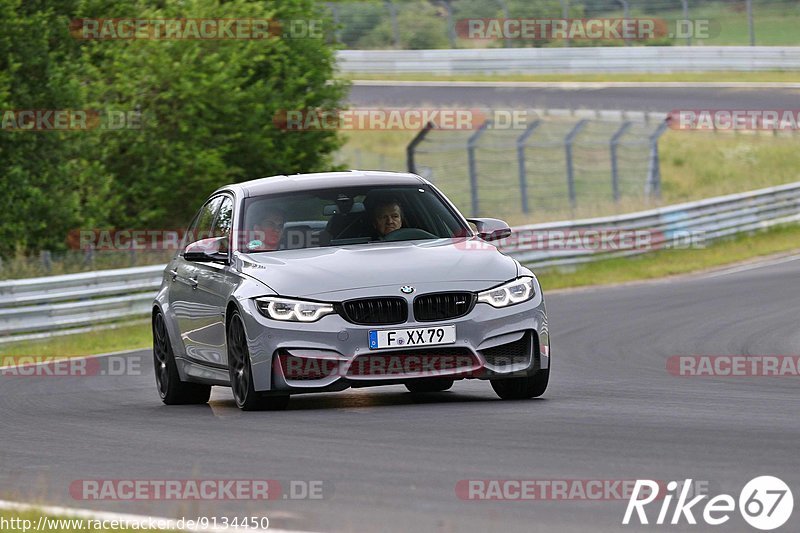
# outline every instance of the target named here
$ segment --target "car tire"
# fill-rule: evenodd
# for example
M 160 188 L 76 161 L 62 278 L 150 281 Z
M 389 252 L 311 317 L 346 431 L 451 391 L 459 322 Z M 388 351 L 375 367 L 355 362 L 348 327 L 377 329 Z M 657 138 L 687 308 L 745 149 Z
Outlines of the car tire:
M 157 312 L 152 321 L 154 368 L 157 388 L 163 403 L 167 405 L 180 405 L 203 404 L 207 403 L 210 397 L 211 389 L 210 385 L 185 382 L 181 380 L 177 368 L 164 317 L 161 312 Z
M 547 388 L 549 379 L 549 368 L 536 371 L 533 375 L 522 377 L 490 380 L 492 388 L 499 397 L 504 400 L 518 400 L 534 398 L 543 395 Z
M 234 311 L 228 322 L 227 333 L 228 366 L 234 400 L 239 408 L 244 411 L 283 410 L 289 405 L 289 395 L 269 395 L 254 390 L 254 381 L 252 377 L 252 369 L 244 326 L 238 311 Z
M 418 393 L 441 392 L 450 389 L 454 383 L 454 379 L 444 378 L 424 378 L 406 382 L 405 386 L 411 393 Z

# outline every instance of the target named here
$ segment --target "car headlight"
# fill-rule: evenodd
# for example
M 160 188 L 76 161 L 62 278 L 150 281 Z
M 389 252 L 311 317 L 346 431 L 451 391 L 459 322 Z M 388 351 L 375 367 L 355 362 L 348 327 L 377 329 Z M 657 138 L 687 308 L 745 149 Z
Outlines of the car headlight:
M 531 299 L 535 296 L 534 282 L 532 277 L 525 276 L 491 289 L 484 291 L 478 293 L 478 302 L 486 303 L 496 308 L 500 308 L 522 303 Z
M 333 305 L 328 303 L 315 302 L 283 298 L 269 296 L 254 299 L 260 312 L 269 318 L 284 321 L 307 322 L 313 322 L 318 320 L 324 316 L 335 312 Z

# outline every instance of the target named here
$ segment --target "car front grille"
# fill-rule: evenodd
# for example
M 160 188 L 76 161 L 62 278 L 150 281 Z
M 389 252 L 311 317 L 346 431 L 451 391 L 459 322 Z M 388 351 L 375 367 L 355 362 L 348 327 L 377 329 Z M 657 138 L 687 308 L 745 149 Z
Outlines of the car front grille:
M 408 317 L 408 306 L 406 300 L 399 297 L 386 297 L 382 298 L 370 298 L 345 301 L 340 307 L 340 314 L 348 321 L 356 324 L 365 325 L 382 325 L 397 324 L 406 322 Z
M 485 349 L 480 352 L 483 356 L 488 364 L 495 366 L 509 366 L 521 363 L 529 363 L 531 355 L 531 333 L 526 333 L 522 338 L 516 341 Z
M 467 315 L 471 311 L 475 304 L 475 294 L 468 292 L 446 292 L 421 295 L 414 299 L 414 315 L 416 320 L 421 322 L 445 320 L 457 318 Z
M 421 348 L 419 349 L 372 353 L 365 353 L 355 358 L 350 365 L 347 376 L 358 377 L 383 377 L 388 378 L 427 375 L 450 374 L 470 371 L 476 368 L 479 364 L 471 350 L 464 348 Z

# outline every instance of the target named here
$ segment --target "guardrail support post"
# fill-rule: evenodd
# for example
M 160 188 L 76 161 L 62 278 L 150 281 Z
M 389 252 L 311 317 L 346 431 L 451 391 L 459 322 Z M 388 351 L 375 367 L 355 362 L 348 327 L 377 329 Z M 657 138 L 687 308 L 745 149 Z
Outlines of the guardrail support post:
M 476 163 L 475 158 L 475 149 L 478 141 L 483 134 L 492 123 L 492 119 L 487 119 L 469 139 L 467 144 L 469 175 L 470 179 L 471 201 L 472 216 L 475 217 L 479 216 L 479 203 L 478 180 Z
M 573 143 L 575 138 L 588 123 L 589 119 L 583 119 L 577 123 L 567 135 L 564 139 L 566 156 L 566 161 L 567 181 L 570 203 L 573 208 L 575 207 L 577 202 L 574 178 L 573 151 Z
M 651 194 L 660 199 L 661 191 L 661 187 L 660 162 L 658 144 L 659 139 L 668 127 L 667 121 L 664 121 L 649 138 L 650 148 L 650 155 L 648 169 L 648 175 L 645 187 L 645 193 L 648 198 Z
M 523 213 L 529 213 L 527 186 L 527 175 L 525 159 L 525 145 L 527 140 L 534 132 L 541 122 L 540 120 L 534 120 L 518 138 L 516 142 L 517 146 L 518 165 L 520 185 L 521 205 Z
M 746 0 L 746 7 L 748 19 L 748 24 L 750 40 L 750 46 L 755 46 L 756 44 L 755 34 L 754 21 L 753 9 L 752 0 Z
M 614 201 L 618 202 L 620 198 L 619 185 L 618 158 L 617 149 L 620 139 L 632 125 L 632 121 L 625 121 L 622 125 L 613 135 L 610 141 L 610 152 L 612 181 L 612 193 Z
M 435 126 L 433 122 L 428 122 L 412 140 L 408 145 L 406 149 L 407 165 L 408 172 L 416 174 L 415 153 L 416 147 L 423 141 L 430 131 Z

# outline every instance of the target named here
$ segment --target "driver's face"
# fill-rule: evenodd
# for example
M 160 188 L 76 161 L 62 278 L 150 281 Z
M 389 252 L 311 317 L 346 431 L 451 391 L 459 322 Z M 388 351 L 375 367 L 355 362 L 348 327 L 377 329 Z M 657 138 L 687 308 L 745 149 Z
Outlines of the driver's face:
M 380 207 L 376 212 L 374 223 L 375 228 L 381 236 L 383 236 L 402 227 L 402 217 L 400 207 L 395 204 Z

